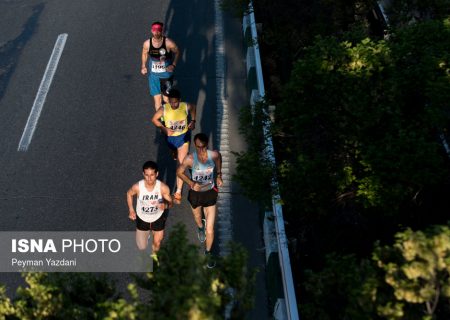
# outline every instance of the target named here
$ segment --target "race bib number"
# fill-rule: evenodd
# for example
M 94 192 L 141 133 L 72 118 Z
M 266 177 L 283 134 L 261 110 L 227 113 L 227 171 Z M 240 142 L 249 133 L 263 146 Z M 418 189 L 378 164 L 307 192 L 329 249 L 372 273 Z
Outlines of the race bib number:
M 159 201 L 157 200 L 151 200 L 147 201 L 142 201 L 141 206 L 141 212 L 146 215 L 148 215 L 157 214 L 159 210 Z
M 169 120 L 168 122 L 169 126 L 170 129 L 175 131 L 176 132 L 182 132 L 185 130 L 186 126 L 186 120 L 172 121 Z
M 141 207 L 141 212 L 144 214 L 150 215 L 158 213 L 158 207 Z
M 161 73 L 166 72 L 166 66 L 164 61 L 152 61 L 151 68 L 152 72 L 155 73 Z
M 195 171 L 194 175 L 193 176 L 193 181 L 194 181 L 200 184 L 205 185 L 211 183 L 212 183 L 213 173 L 213 168 L 206 168 L 208 169 Z

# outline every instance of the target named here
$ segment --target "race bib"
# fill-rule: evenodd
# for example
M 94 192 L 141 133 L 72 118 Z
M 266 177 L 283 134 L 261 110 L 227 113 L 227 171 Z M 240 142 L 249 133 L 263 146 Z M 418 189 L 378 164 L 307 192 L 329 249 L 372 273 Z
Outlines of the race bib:
M 212 184 L 213 174 L 213 168 L 208 168 L 204 170 L 197 170 L 193 172 L 193 175 L 192 180 L 202 185 Z
M 148 215 L 157 214 L 159 211 L 159 206 L 160 202 L 157 200 L 149 200 L 145 201 L 141 201 L 141 211 L 144 215 Z
M 182 132 L 185 130 L 186 126 L 186 120 L 169 120 L 168 123 L 168 127 L 176 132 Z
M 151 68 L 152 72 L 155 73 L 161 73 L 166 72 L 166 68 L 165 61 L 152 61 Z

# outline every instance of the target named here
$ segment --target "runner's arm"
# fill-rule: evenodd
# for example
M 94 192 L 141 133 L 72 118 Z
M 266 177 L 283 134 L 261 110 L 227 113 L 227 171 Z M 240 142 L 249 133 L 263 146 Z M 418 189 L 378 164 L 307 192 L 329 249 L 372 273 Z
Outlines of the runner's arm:
M 158 128 L 160 128 L 164 130 L 164 126 L 160 120 L 160 119 L 163 115 L 163 107 L 160 107 L 155 113 L 153 117 L 152 118 L 152 123 Z
M 138 184 L 134 184 L 127 192 L 127 203 L 129 211 L 129 217 L 131 220 L 135 220 L 136 218 L 136 214 L 135 210 L 133 206 L 133 197 L 139 193 L 139 186 Z
M 162 183 L 161 184 L 161 192 L 164 199 L 166 200 L 164 204 L 164 209 L 168 209 L 173 207 L 173 202 L 172 198 L 170 194 L 170 190 L 168 186 L 166 184 Z M 165 207 L 165 204 L 167 204 L 167 207 Z
M 213 160 L 215 163 L 215 167 L 217 171 L 216 174 L 217 174 L 216 183 L 218 187 L 221 187 L 223 185 L 222 174 L 222 157 L 220 152 L 218 151 L 214 151 L 213 156 Z
M 147 74 L 148 70 L 147 69 L 147 65 L 149 46 L 149 41 L 151 40 L 148 40 L 144 42 L 141 57 L 142 64 L 141 65 L 141 72 L 143 75 Z
M 188 185 L 189 185 L 191 189 L 194 189 L 194 187 L 196 183 L 189 178 L 185 173 L 186 169 L 192 168 L 193 162 L 193 158 L 191 154 L 188 154 L 179 166 L 177 170 L 177 176 L 181 179 Z
M 172 40 L 168 38 L 166 38 L 166 45 L 167 47 L 175 56 L 172 62 L 172 66 L 176 67 L 177 64 L 180 57 L 180 51 L 175 42 Z
M 187 107 L 189 112 L 190 112 L 191 117 L 191 121 L 189 123 L 188 127 L 190 130 L 194 130 L 195 129 L 196 119 L 196 105 L 191 103 L 188 103 Z
M 169 136 L 173 135 L 175 131 L 170 128 L 169 128 L 162 123 L 160 119 L 163 115 L 163 107 L 160 107 L 155 113 L 153 117 L 152 118 L 152 123 L 158 128 L 160 128 L 163 132 L 165 134 L 168 136 Z

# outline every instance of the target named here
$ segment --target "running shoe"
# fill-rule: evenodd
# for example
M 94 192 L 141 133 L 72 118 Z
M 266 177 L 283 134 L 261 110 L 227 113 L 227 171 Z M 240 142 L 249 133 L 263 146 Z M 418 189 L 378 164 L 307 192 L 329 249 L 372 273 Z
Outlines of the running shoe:
M 172 88 L 172 83 L 169 81 L 166 82 L 166 86 L 165 95 L 167 96 L 169 95 Z
M 204 219 L 202 219 L 202 227 L 198 227 L 198 231 L 197 232 L 198 238 L 201 243 L 205 242 L 206 238 L 205 228 L 206 220 Z
M 156 264 L 156 266 L 159 266 L 159 261 L 158 257 L 156 253 L 152 253 L 150 256 L 150 257 L 153 261 L 154 264 Z
M 214 268 L 216 266 L 216 262 L 214 257 L 211 252 L 212 251 L 206 251 L 205 249 L 205 255 L 206 261 L 207 265 L 206 263 L 207 268 Z

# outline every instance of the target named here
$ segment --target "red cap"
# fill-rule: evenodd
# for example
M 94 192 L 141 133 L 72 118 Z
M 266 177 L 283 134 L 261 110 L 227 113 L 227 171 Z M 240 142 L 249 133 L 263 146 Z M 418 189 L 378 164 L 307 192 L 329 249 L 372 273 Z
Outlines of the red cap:
M 157 24 L 156 24 L 152 26 L 151 29 L 152 32 L 162 32 L 162 28 L 163 29 L 161 25 Z

